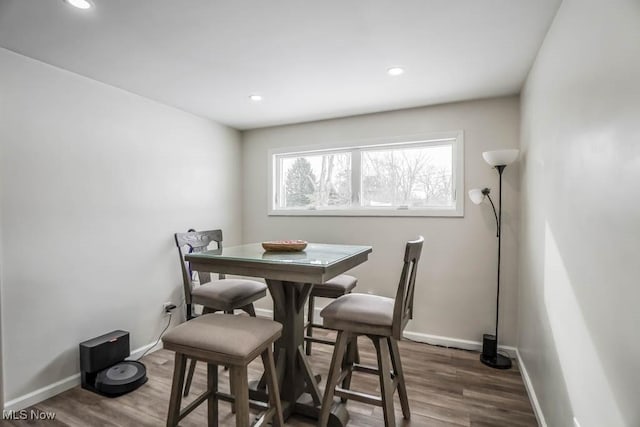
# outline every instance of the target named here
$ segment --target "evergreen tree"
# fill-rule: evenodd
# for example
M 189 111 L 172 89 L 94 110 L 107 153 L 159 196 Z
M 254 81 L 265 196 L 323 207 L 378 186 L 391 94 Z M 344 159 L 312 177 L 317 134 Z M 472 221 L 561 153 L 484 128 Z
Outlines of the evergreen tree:
M 286 207 L 301 207 L 310 205 L 315 188 L 316 178 L 312 170 L 311 165 L 304 157 L 298 157 L 288 172 L 285 185 L 286 191 Z

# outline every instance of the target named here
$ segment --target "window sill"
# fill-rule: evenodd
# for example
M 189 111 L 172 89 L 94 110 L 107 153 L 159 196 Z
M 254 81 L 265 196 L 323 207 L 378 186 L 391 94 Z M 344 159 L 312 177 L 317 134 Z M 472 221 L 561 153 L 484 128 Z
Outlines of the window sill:
M 464 217 L 462 209 L 458 210 L 455 208 L 432 208 L 430 209 L 342 209 L 344 210 L 336 209 L 331 210 L 327 209 L 283 210 L 269 210 L 268 216 L 289 216 L 312 217 Z

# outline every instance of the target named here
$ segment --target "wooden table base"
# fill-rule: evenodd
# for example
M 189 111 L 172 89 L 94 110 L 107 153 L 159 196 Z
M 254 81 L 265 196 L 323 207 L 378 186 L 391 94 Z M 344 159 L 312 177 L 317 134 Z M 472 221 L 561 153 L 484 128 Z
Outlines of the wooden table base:
M 283 413 L 283 417 L 286 421 L 291 415 L 295 414 L 314 419 L 319 419 L 320 411 L 320 406 L 315 405 L 309 393 L 303 393 L 294 406 L 284 400 L 282 403 Z M 345 427 L 349 420 L 349 414 L 345 404 L 338 400 L 334 400 L 331 411 L 328 423 L 328 427 Z M 260 388 L 258 380 L 249 383 L 249 393 L 250 399 L 262 402 L 268 402 L 268 396 L 265 390 Z
M 272 296 L 274 303 L 273 315 L 275 320 L 283 325 L 282 337 L 274 343 L 275 349 L 276 367 L 283 405 L 284 419 L 288 419 L 292 414 L 298 414 L 315 419 L 319 418 L 322 395 L 318 386 L 320 378 L 314 375 L 304 350 L 304 307 L 313 285 L 309 284 L 281 281 L 267 279 L 266 282 Z M 332 427 L 343 427 L 347 424 L 349 417 L 346 405 L 336 400 L 333 405 L 328 425 Z M 267 395 L 260 382 L 255 381 L 250 386 L 250 397 L 255 400 L 266 401 Z

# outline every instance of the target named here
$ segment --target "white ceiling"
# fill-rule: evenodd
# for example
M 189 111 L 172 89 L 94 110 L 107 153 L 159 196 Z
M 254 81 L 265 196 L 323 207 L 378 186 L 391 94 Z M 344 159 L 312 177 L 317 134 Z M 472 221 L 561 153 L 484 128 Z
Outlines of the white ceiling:
M 0 0 L 0 45 L 27 56 L 240 129 L 244 129 L 518 93 L 561 0 L 319 0 L 92 0 L 96 6 L 87 12 L 72 8 L 59 0 Z M 398 78 L 386 75 L 386 68 L 401 65 L 407 72 Z M 259 104 L 248 99 L 254 92 L 265 97 Z

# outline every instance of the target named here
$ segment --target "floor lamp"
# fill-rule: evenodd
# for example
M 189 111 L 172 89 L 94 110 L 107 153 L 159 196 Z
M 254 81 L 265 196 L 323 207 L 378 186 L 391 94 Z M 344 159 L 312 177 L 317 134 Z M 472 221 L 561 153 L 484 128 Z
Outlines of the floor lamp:
M 490 194 L 490 188 L 478 189 L 473 189 L 469 191 L 469 196 L 472 202 L 476 204 L 480 204 L 487 198 L 491 204 L 496 221 L 497 231 L 496 236 L 498 240 L 497 276 L 495 335 L 483 334 L 483 349 L 480 358 L 481 362 L 488 366 L 498 369 L 510 369 L 512 364 L 510 358 L 499 354 L 497 350 L 498 342 L 499 308 L 500 286 L 501 235 L 502 233 L 501 223 L 502 211 L 501 205 L 502 199 L 502 175 L 505 167 L 513 162 L 517 159 L 519 152 L 517 149 L 507 149 L 503 150 L 499 150 L 483 152 L 483 157 L 486 162 L 497 170 L 499 177 L 499 198 L 497 211 Z

